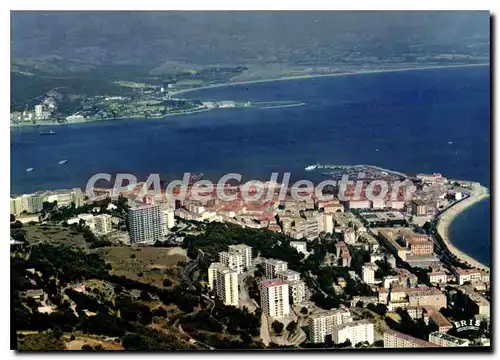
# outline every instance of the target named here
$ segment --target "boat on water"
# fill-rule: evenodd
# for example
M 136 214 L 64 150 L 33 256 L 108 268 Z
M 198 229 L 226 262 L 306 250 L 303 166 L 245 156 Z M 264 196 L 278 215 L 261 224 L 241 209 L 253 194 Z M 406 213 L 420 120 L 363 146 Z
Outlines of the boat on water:
M 57 133 L 53 131 L 48 131 L 50 132 L 39 132 L 39 135 L 54 135 Z
M 311 165 L 307 165 L 309 166 L 305 167 L 305 171 L 312 171 L 317 169 L 320 165 L 318 162 L 317 164 Z
M 68 160 L 61 160 L 57 163 L 59 164 L 63 164 L 67 163 Z
M 26 172 L 30 172 L 34 170 L 34 168 L 28 168 L 27 167 Z

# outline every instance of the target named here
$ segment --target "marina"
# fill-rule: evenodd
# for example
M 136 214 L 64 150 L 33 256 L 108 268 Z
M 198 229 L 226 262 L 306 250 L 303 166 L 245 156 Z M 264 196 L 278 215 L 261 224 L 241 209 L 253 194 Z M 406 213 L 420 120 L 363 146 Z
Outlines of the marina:
M 396 171 L 379 167 L 378 166 L 361 164 L 362 165 L 329 165 L 316 163 L 318 164 L 309 165 L 304 169 L 307 171 L 321 171 L 321 174 L 327 176 L 340 179 L 342 176 L 346 175 L 350 178 L 357 178 L 359 177 L 367 180 L 374 179 L 401 180 L 407 179 L 409 176 L 401 172 Z

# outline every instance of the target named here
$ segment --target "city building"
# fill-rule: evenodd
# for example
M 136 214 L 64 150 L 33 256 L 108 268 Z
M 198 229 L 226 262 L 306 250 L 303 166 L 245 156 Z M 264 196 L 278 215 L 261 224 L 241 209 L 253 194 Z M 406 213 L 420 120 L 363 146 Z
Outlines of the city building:
M 291 281 L 300 280 L 300 273 L 290 269 L 287 269 L 287 270 L 276 272 L 276 278 L 286 281 Z
M 306 298 L 307 294 L 307 288 L 304 282 L 300 280 L 287 280 L 286 283 L 288 284 L 289 290 L 289 300 L 290 304 L 300 304 L 307 300 Z
M 221 299 L 225 305 L 234 306 L 238 306 L 238 273 L 234 270 L 224 266 L 217 268 L 215 272 L 216 276 L 215 284 L 217 297 Z
M 423 216 L 427 215 L 427 210 L 425 202 L 421 200 L 414 200 L 411 202 L 411 206 L 412 214 L 418 216 Z
M 231 252 L 235 252 L 241 254 L 243 258 L 243 265 L 246 269 L 247 268 L 251 267 L 252 263 L 252 249 L 251 247 L 244 244 L 240 244 L 236 245 L 230 245 L 229 247 L 229 251 Z
M 308 320 L 308 341 L 312 343 L 321 343 L 325 342 L 325 337 L 328 335 L 332 335 L 332 330 L 334 326 L 343 324 L 352 321 L 351 313 L 346 309 L 342 308 L 340 309 L 320 312 L 310 316 Z
M 172 208 L 165 208 L 161 210 L 162 229 L 162 233 L 163 235 L 168 234 L 169 230 L 175 226 L 175 219 L 174 214 L 175 216 L 175 210 Z
M 288 263 L 280 260 L 272 259 L 265 259 L 263 262 L 265 271 L 265 275 L 267 279 L 273 279 L 277 277 L 277 272 L 282 272 L 288 269 Z
M 289 297 L 289 285 L 285 281 L 277 279 L 270 280 L 261 281 L 260 287 L 261 307 L 264 314 L 270 317 L 277 318 L 288 316 L 290 314 Z
M 212 290 L 216 289 L 217 271 L 219 269 L 223 268 L 224 266 L 223 264 L 219 262 L 214 262 L 216 263 L 211 263 L 211 264 L 208 269 L 208 285 L 210 289 L 211 290 Z
M 306 254 L 307 252 L 307 243 L 302 241 L 291 241 L 290 244 L 290 246 L 294 248 L 300 253 Z
M 384 332 L 384 348 L 410 348 L 433 347 L 439 347 L 438 345 L 428 342 L 424 340 L 413 337 L 409 335 L 392 330 L 388 330 Z
M 433 254 L 434 250 L 434 246 L 432 241 L 427 237 L 421 238 L 423 237 L 411 236 L 410 236 L 408 240 L 409 245 L 410 253 L 413 256 L 424 256 Z
M 228 252 L 220 252 L 219 255 L 219 261 L 227 267 L 234 270 L 239 274 L 243 273 L 244 269 L 244 263 L 243 254 L 242 254 L 238 252 L 230 251 Z
M 435 285 L 436 284 L 446 284 L 448 276 L 447 275 L 444 271 L 434 271 L 427 273 L 427 275 L 428 278 L 430 283 Z
M 95 216 L 94 217 L 93 219 L 95 227 L 95 230 L 98 234 L 103 235 L 110 233 L 112 230 L 112 216 L 108 214 L 100 214 Z
M 409 306 L 414 306 L 433 307 L 438 310 L 447 307 L 447 302 L 446 295 L 442 292 L 436 288 L 431 288 L 424 286 L 419 287 L 407 289 L 408 298 Z
M 362 267 L 362 281 L 367 284 L 374 284 L 375 282 L 375 277 L 376 265 L 369 263 L 365 263 Z
M 456 278 L 456 282 L 460 285 L 462 285 L 466 282 L 480 281 L 482 277 L 481 274 L 480 270 L 471 269 L 453 268 L 452 271 Z
M 427 307 L 426 309 L 429 316 L 429 325 L 434 328 L 435 328 L 437 332 L 440 332 L 445 333 L 452 329 L 454 327 L 451 323 L 442 313 L 435 309 Z
M 343 343 L 348 340 L 350 340 L 351 344 L 355 345 L 359 343 L 367 342 L 372 345 L 374 341 L 374 324 L 364 318 L 363 320 L 353 321 L 338 325 L 332 326 L 332 340 L 335 344 L 339 344 Z
M 162 234 L 160 206 L 156 205 L 146 205 L 144 204 L 137 207 L 129 209 L 128 220 L 129 230 L 130 243 L 155 242 L 161 240 Z
M 43 107 L 40 103 L 39 105 L 35 105 L 35 118 L 38 119 L 42 119 L 43 116 L 42 112 L 43 114 Z
M 469 340 L 456 337 L 440 332 L 435 332 L 430 334 L 429 335 L 429 342 L 433 344 L 437 345 L 441 347 L 465 347 L 469 346 Z

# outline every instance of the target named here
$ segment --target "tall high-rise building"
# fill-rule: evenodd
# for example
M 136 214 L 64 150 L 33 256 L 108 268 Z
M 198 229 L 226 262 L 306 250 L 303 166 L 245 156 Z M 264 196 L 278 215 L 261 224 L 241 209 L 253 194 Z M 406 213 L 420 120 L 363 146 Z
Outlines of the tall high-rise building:
M 229 251 L 232 252 L 236 252 L 242 254 L 243 258 L 243 266 L 247 268 L 249 268 L 252 264 L 252 249 L 251 247 L 244 244 L 239 244 L 237 245 L 230 245 L 229 247 Z
M 229 252 L 220 252 L 219 255 L 219 261 L 227 267 L 234 270 L 239 274 L 243 273 L 244 267 L 244 265 L 243 254 L 236 252 L 231 251 Z
M 217 296 L 222 300 L 225 305 L 238 306 L 238 274 L 235 270 L 225 267 L 219 267 L 216 271 L 216 278 L 215 283 Z
M 332 330 L 334 326 L 343 324 L 352 321 L 351 313 L 346 309 L 340 309 L 320 312 L 309 317 L 308 322 L 308 338 L 309 342 L 316 343 L 321 343 L 325 342 L 325 337 L 332 334 Z
M 175 224 L 174 209 L 170 208 L 163 208 L 161 211 L 162 228 L 162 232 L 163 234 L 167 234 L 169 230 L 175 226 Z
M 277 273 L 285 271 L 289 268 L 287 262 L 279 260 L 273 259 L 266 259 L 264 260 L 264 264 L 265 274 L 266 278 L 271 279 L 277 278 Z
M 219 269 L 224 267 L 223 263 L 218 262 L 214 262 L 216 263 L 211 263 L 210 267 L 208 269 L 208 280 L 209 288 L 212 290 L 216 289 L 217 271 Z
M 264 314 L 270 317 L 277 318 L 288 316 L 290 312 L 289 299 L 289 289 L 288 284 L 284 281 L 276 279 L 266 280 L 261 282 L 260 286 L 261 308 Z
M 93 218 L 95 229 L 98 234 L 104 235 L 110 233 L 112 230 L 112 216 L 108 214 L 101 214 L 97 215 Z
M 140 205 L 139 207 L 129 209 L 128 219 L 130 243 L 149 242 L 154 242 L 160 240 L 162 235 L 160 206 L 156 205 Z

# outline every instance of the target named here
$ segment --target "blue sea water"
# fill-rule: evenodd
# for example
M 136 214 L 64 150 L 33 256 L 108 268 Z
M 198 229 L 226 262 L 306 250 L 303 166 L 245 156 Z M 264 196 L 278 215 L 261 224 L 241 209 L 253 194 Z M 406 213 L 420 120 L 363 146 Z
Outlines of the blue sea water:
M 450 178 L 478 181 L 490 187 L 490 67 L 473 67 L 367 74 L 250 84 L 210 89 L 187 93 L 186 97 L 208 100 L 249 100 L 253 102 L 291 100 L 307 103 L 298 107 L 267 109 L 256 107 L 220 110 L 153 120 L 137 119 L 49 127 L 58 133 L 53 136 L 39 136 L 40 128 L 20 128 L 11 130 L 11 193 L 23 193 L 37 190 L 84 186 L 89 177 L 100 172 L 130 172 L 140 177 L 152 173 L 160 173 L 164 179 L 180 178 L 183 172 L 203 172 L 209 178 L 214 179 L 224 173 L 233 172 L 242 173 L 244 181 L 255 178 L 267 180 L 272 172 L 291 172 L 294 179 L 312 176 L 303 170 L 306 165 L 317 162 L 333 164 L 370 164 L 410 173 L 425 172 L 440 172 Z M 482 262 L 489 263 L 490 226 L 489 203 L 488 199 L 462 213 L 451 225 L 451 237 L 456 246 Z M 69 162 L 63 166 L 56 163 L 66 158 Z M 35 168 L 31 173 L 24 170 L 31 167 Z

